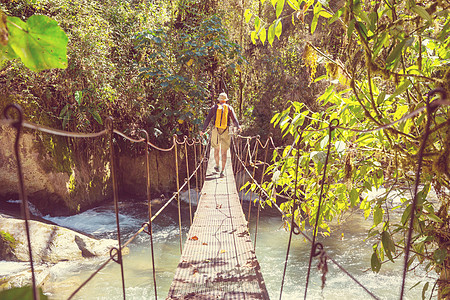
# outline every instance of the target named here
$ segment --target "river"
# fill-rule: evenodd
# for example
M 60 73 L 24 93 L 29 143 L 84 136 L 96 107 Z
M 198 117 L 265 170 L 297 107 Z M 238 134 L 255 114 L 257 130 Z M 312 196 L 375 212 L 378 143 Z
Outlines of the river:
M 383 265 L 380 273 L 376 274 L 370 270 L 370 262 L 373 240 L 366 238 L 370 220 L 366 220 L 358 213 L 353 213 L 340 225 L 336 224 L 330 237 L 320 239 L 329 255 L 333 258 L 377 296 L 381 299 L 399 299 L 403 259 L 398 259 L 395 264 L 390 262 Z M 269 294 L 271 299 L 279 299 L 280 288 L 289 234 L 284 228 L 278 212 L 273 209 L 265 208 L 261 213 L 258 231 L 256 254 L 259 261 Z M 158 298 L 165 300 L 180 257 L 178 219 L 176 205 L 169 205 L 166 211 L 155 219 L 153 224 Z M 127 299 L 154 299 L 150 244 L 149 236 L 142 232 L 129 247 L 130 253 L 124 257 L 124 269 Z M 370 299 L 369 295 L 329 260 L 325 288 L 321 290 L 321 275 L 317 270 L 317 260 L 314 259 L 308 291 L 308 299 Z M 66 299 L 105 259 L 94 258 L 81 262 L 62 262 L 50 267 L 51 281 L 48 296 L 52 299 Z M 105 205 L 70 217 L 47 217 L 51 222 L 91 234 L 99 238 L 115 238 L 116 227 L 113 205 Z M 303 299 L 310 247 L 301 236 L 294 236 L 290 253 L 282 299 Z M 74 299 L 123 299 L 120 266 L 112 262 L 102 270 L 84 287 L 78 292 Z M 120 203 L 120 224 L 124 240 L 130 237 L 147 219 L 146 202 L 129 199 Z M 431 286 L 435 282 L 418 268 L 413 272 L 408 273 L 405 299 L 422 299 L 422 288 L 424 283 L 429 281 Z M 183 220 L 182 229 L 184 241 L 189 227 L 189 207 L 183 203 L 182 208 Z M 251 237 L 254 238 L 256 209 L 253 209 L 250 224 Z M 11 272 L 23 265 L 18 263 L 8 263 Z M 417 287 L 410 289 L 418 280 L 423 282 Z M 431 287 L 427 294 L 428 299 Z

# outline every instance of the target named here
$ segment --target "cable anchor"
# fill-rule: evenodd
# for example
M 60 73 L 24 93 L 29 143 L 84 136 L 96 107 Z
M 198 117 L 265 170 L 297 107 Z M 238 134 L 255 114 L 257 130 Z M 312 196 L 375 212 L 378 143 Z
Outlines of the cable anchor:
M 119 249 L 115 247 L 114 247 L 110 249 L 110 258 L 115 262 L 119 264 L 122 264 L 122 258 L 120 254 Z M 116 259 L 115 255 L 116 256 L 117 254 L 118 258 Z M 114 252 L 116 253 L 113 253 Z

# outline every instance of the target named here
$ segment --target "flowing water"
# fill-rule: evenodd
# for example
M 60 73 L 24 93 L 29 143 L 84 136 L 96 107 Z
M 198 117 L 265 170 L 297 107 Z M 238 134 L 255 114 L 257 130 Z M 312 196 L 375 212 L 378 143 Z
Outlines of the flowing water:
M 370 271 L 370 262 L 373 240 L 366 240 L 366 231 L 371 223 L 355 213 L 340 225 L 336 225 L 330 238 L 319 238 L 329 255 L 333 258 L 371 291 L 381 299 L 399 299 L 403 259 L 399 258 L 395 264 L 390 262 L 383 265 L 380 273 L 376 274 Z M 280 289 L 289 234 L 284 228 L 278 212 L 273 209 L 264 209 L 261 213 L 258 231 L 256 254 L 261 266 L 263 276 L 271 299 L 279 299 Z M 153 222 L 157 288 L 158 298 L 166 299 L 180 256 L 179 234 L 177 209 L 175 205 L 171 205 Z M 154 299 L 154 295 L 149 235 L 141 233 L 129 247 L 129 254 L 124 257 L 124 269 L 127 299 Z M 368 294 L 329 260 L 325 288 L 321 289 L 321 275 L 317 270 L 317 259 L 313 259 L 308 291 L 308 299 L 371 299 Z M 65 299 L 104 262 L 105 258 L 96 258 L 78 262 L 62 262 L 50 267 L 50 279 L 47 287 L 50 299 Z M 74 216 L 48 218 L 57 224 L 88 233 L 100 238 L 115 238 L 116 229 L 113 205 L 99 207 Z M 289 257 L 282 299 L 303 299 L 310 249 L 310 245 L 300 236 L 294 236 Z M 103 269 L 84 287 L 78 292 L 74 299 L 123 299 L 120 266 L 113 262 Z M 145 202 L 131 200 L 120 204 L 120 223 L 124 241 L 129 238 L 147 219 L 147 210 Z M 426 278 L 424 272 L 419 270 L 408 273 L 405 299 L 422 299 L 422 284 L 430 280 L 430 287 L 433 282 L 432 278 Z M 189 225 L 189 207 L 183 203 L 183 222 L 182 229 L 184 242 Z M 0 270 L 7 268 L 10 273 L 25 268 L 26 264 L 0 262 Z M 252 240 L 254 239 L 256 209 L 253 209 L 250 224 Z M 417 287 L 410 289 L 418 280 L 423 282 Z

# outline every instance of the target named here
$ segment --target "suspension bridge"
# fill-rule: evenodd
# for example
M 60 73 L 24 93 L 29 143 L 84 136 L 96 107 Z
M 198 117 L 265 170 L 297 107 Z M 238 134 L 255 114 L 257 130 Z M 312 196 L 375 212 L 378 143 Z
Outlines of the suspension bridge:
M 200 201 L 188 234 L 187 240 L 180 259 L 169 294 L 169 299 L 182 299 L 195 296 L 195 299 L 269 299 L 266 287 L 260 269 L 249 233 L 247 223 L 240 203 L 233 172 L 230 162 L 226 165 L 225 177 L 221 178 L 213 169 L 214 165 L 213 153 L 211 153 L 206 173 L 206 180 L 202 189 Z M 228 152 L 228 161 L 230 161 L 230 152 Z
M 257 233 L 257 225 L 253 241 L 249 234 L 247 221 L 250 217 L 251 201 L 249 205 L 249 216 L 245 218 L 237 187 L 244 183 L 243 173 L 247 174 L 253 185 L 258 186 L 258 199 L 265 201 L 269 200 L 289 224 L 290 233 L 280 293 L 281 300 L 288 261 L 290 245 L 293 234 L 302 234 L 305 240 L 311 243 L 311 251 L 303 298 L 307 300 L 307 294 L 312 261 L 315 256 L 325 270 L 328 262 L 334 264 L 373 299 L 380 299 L 326 252 L 323 245 L 316 241 L 317 222 L 312 236 L 301 231 L 295 221 L 293 212 L 288 216 L 261 187 L 267 162 L 268 148 L 276 149 L 270 136 L 264 145 L 258 137 L 250 137 L 234 136 L 231 149 L 228 153 L 228 162 L 223 179 L 213 171 L 213 158 L 208 146 L 199 140 L 185 138 L 180 142 L 175 135 L 172 146 L 167 149 L 159 148 L 150 142 L 147 132 L 142 130 L 143 137 L 136 139 L 128 136 L 114 128 L 112 119 L 107 120 L 105 130 L 95 133 L 76 133 L 59 130 L 31 123 L 23 120 L 22 111 L 17 105 L 8 105 L 4 111 L 4 118 L 0 119 L 0 126 L 12 126 L 16 131 L 16 140 L 14 145 L 18 174 L 18 190 L 21 202 L 21 209 L 27 235 L 32 289 L 34 299 L 40 298 L 36 283 L 29 227 L 29 212 L 22 167 L 20 157 L 20 136 L 23 128 L 36 130 L 49 134 L 77 138 L 108 138 L 109 144 L 111 173 L 117 230 L 117 247 L 110 250 L 110 257 L 102 264 L 79 286 L 75 289 L 68 299 L 73 299 L 81 289 L 112 261 L 120 265 L 123 298 L 126 299 L 124 270 L 126 266 L 122 258 L 122 249 L 131 243 L 139 234 L 144 233 L 150 236 L 153 283 L 155 299 L 162 296 L 157 294 L 156 272 L 157 266 L 154 261 L 152 222 L 172 202 L 177 200 L 178 206 L 181 257 L 171 286 L 166 299 L 269 299 L 267 290 L 255 252 Z M 118 189 L 115 172 L 115 156 L 113 142 L 113 135 L 119 135 L 133 143 L 146 143 L 148 222 L 144 223 L 129 240 L 123 242 L 120 234 Z M 177 192 L 163 206 L 159 211 L 153 214 L 150 201 L 150 171 L 149 167 L 150 147 L 162 151 L 173 151 L 176 167 Z M 191 226 L 183 248 L 181 228 L 180 191 L 187 187 L 189 191 L 191 182 L 195 182 L 195 188 L 201 191 L 201 195 L 197 200 L 197 209 L 194 214 L 189 200 Z M 387 128 L 401 121 L 414 116 L 426 109 L 428 120 L 435 107 L 428 100 L 427 105 L 405 116 L 399 120 L 372 130 L 379 130 Z M 179 154 L 184 146 L 188 178 L 180 187 L 179 168 Z M 262 175 L 259 180 L 255 178 L 255 168 L 259 149 L 264 149 L 264 154 Z M 331 132 L 336 129 L 353 130 L 339 126 L 339 122 L 332 121 L 328 127 L 319 130 L 329 130 L 331 139 Z M 195 167 L 189 168 L 188 159 L 188 147 L 192 147 L 195 158 Z M 327 167 L 326 159 L 323 171 L 319 201 L 319 213 Z M 406 254 L 400 298 L 403 300 L 408 254 Z M 419 154 L 419 167 L 416 176 L 416 188 L 420 177 L 420 167 L 422 158 Z M 417 189 L 414 194 L 413 204 L 417 202 Z M 409 237 L 405 248 L 409 249 L 411 241 Z M 301 132 L 299 130 L 297 144 L 300 144 Z M 446 101 L 434 105 L 449 105 Z M 426 143 L 427 136 L 424 136 L 422 146 Z M 327 159 L 331 149 L 328 145 Z M 261 205 L 258 205 L 258 220 Z M 293 210 L 299 202 L 295 200 Z M 252 139 L 254 146 L 250 147 Z M 13 118 L 14 113 L 18 118 Z M 410 218 L 414 218 L 413 212 Z

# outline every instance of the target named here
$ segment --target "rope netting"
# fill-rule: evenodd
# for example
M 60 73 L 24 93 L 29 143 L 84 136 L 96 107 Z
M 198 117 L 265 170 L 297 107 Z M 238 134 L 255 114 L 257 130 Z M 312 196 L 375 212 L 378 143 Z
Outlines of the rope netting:
M 284 158 L 289 157 L 296 143 L 297 145 L 297 152 L 295 174 L 295 181 L 293 197 L 284 196 L 274 191 L 275 195 L 270 196 L 266 190 L 262 187 L 267 163 L 267 151 L 270 146 L 276 151 L 283 149 L 276 146 L 271 136 L 269 136 L 264 146 L 261 142 L 259 136 L 244 136 L 236 135 L 233 139 L 233 165 L 239 186 L 243 187 L 241 202 L 245 191 L 244 182 L 244 172 L 250 177 L 251 185 L 260 191 L 257 200 L 258 206 L 258 215 L 256 219 L 255 238 L 255 247 L 257 235 L 259 218 L 259 212 L 262 202 L 270 201 L 271 205 L 279 211 L 290 228 L 290 231 L 285 262 L 280 291 L 280 299 L 282 298 L 283 288 L 293 233 L 297 235 L 301 234 L 311 245 L 307 273 L 305 283 L 304 300 L 307 296 L 313 257 L 319 257 L 318 269 L 322 272 L 322 290 L 324 286 L 327 269 L 327 260 L 329 260 L 374 299 L 380 299 L 326 252 L 326 248 L 319 242 L 315 242 L 318 230 L 318 221 L 321 215 L 321 208 L 324 190 L 326 182 L 328 161 L 330 154 L 332 139 L 332 132 L 337 129 L 363 133 L 368 133 L 390 128 L 397 124 L 417 115 L 425 110 L 427 119 L 420 146 L 417 156 L 417 167 L 415 177 L 413 196 L 409 218 L 409 225 L 406 239 L 401 288 L 399 299 L 403 299 L 404 295 L 406 278 L 408 271 L 409 254 L 412 243 L 413 224 L 418 200 L 418 191 L 425 147 L 429 136 L 432 122 L 432 113 L 440 106 L 449 106 L 450 102 L 446 100 L 446 92 L 441 89 L 436 89 L 429 92 L 425 106 L 418 109 L 393 122 L 370 129 L 347 128 L 339 125 L 339 120 L 334 119 L 329 122 L 322 120 L 314 120 L 326 126 L 316 129 L 298 127 L 294 141 Z M 300 144 L 302 140 L 302 133 L 310 131 L 323 131 L 328 130 L 328 137 L 327 148 L 320 187 L 316 217 L 312 237 L 302 231 L 294 216 L 301 199 L 297 198 Z M 259 183 L 254 179 L 256 166 L 258 145 L 266 151 L 263 163 L 264 167 Z M 293 201 L 292 209 L 290 210 L 291 218 L 281 209 L 273 199 L 278 197 Z M 430 98 L 436 94 L 441 94 L 440 98 L 430 102 Z M 251 152 L 251 142 L 254 138 L 255 150 Z M 249 220 L 252 197 L 250 197 Z M 247 166 L 253 167 L 253 171 L 248 170 Z
M 144 130 L 137 131 L 144 137 L 133 138 L 115 129 L 112 118 L 106 119 L 106 128 L 96 133 L 79 133 L 60 130 L 24 121 L 21 107 L 15 104 L 10 104 L 3 110 L 3 117 L 0 121 L 0 126 L 10 126 L 16 130 L 14 147 L 17 165 L 19 188 L 19 197 L 21 201 L 21 214 L 25 224 L 31 272 L 31 281 L 33 292 L 33 298 L 37 300 L 40 298 L 37 285 L 31 245 L 31 236 L 29 226 L 30 215 L 27 196 L 25 189 L 24 179 L 20 154 L 20 138 L 23 128 L 34 130 L 53 135 L 74 138 L 93 138 L 106 137 L 108 141 L 110 154 L 110 166 L 117 231 L 117 239 L 118 247 L 113 247 L 110 251 L 109 258 L 98 267 L 80 286 L 75 289 L 68 299 L 71 299 L 106 266 L 112 261 L 120 264 L 123 298 L 126 300 L 124 266 L 122 255 L 122 250 L 130 244 L 140 233 L 144 232 L 150 236 L 150 242 L 154 293 L 157 300 L 156 270 L 155 263 L 152 223 L 165 209 L 171 203 L 176 199 L 178 204 L 178 212 L 180 243 L 180 252 L 182 248 L 181 211 L 180 193 L 184 188 L 188 187 L 190 218 L 192 223 L 192 206 L 190 188 L 190 183 L 194 176 L 197 192 L 202 187 L 205 177 L 208 150 L 208 146 L 199 139 L 189 139 L 186 135 L 180 142 L 174 134 L 172 146 L 168 148 L 161 148 L 150 142 L 148 133 Z M 114 135 L 120 136 L 132 143 L 143 143 L 146 147 L 146 189 L 148 212 L 148 222 L 144 223 L 126 242 L 122 244 L 122 237 L 120 232 L 118 183 L 116 177 L 114 142 Z M 176 176 L 177 190 L 173 195 L 156 213 L 152 215 L 150 181 L 150 148 L 165 152 L 174 151 L 176 170 Z M 186 159 L 186 172 L 188 176 L 180 187 L 178 159 L 179 153 L 177 145 L 183 145 Z M 193 147 L 195 166 L 194 170 L 189 170 L 188 157 L 188 146 Z M 197 194 L 197 204 L 199 199 Z

